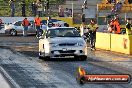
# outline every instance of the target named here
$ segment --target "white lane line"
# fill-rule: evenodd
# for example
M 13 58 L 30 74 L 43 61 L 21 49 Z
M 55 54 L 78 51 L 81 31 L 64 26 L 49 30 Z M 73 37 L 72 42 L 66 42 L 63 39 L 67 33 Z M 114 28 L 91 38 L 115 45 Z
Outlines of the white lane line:
M 0 67 L 0 71 L 3 72 L 4 75 L 15 88 L 21 88 L 9 75 L 2 67 Z

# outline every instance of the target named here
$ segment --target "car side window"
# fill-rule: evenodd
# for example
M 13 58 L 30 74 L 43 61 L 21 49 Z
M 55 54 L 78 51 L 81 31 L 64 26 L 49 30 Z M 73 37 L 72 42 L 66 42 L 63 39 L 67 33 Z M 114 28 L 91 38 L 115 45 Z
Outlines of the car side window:
M 22 22 L 23 21 L 19 21 L 14 24 L 16 26 L 21 26 Z

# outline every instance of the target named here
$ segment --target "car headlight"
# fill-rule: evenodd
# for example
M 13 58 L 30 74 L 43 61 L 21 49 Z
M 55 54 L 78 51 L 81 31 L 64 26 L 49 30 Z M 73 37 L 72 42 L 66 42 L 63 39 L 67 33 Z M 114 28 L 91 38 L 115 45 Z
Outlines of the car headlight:
M 84 46 L 84 43 L 76 43 L 75 47 L 76 46 Z
M 53 47 L 57 47 L 58 45 L 59 44 L 51 43 L 50 42 L 50 46 Z

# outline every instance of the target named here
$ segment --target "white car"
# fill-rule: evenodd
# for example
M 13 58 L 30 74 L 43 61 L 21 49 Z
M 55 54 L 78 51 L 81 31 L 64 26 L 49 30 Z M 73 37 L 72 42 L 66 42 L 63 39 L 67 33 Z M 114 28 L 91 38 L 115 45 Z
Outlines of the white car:
M 78 29 L 76 29 L 72 27 L 51 27 L 53 28 L 49 28 L 46 32 L 44 36 L 39 41 L 39 58 L 47 58 L 45 59 L 50 58 L 74 58 L 82 60 L 86 60 L 87 58 L 87 45 L 85 41 L 84 42 L 84 38 L 82 38 L 77 30 Z
M 5 33 L 8 34 L 13 35 L 14 36 L 18 34 L 22 34 L 23 32 L 23 30 L 22 21 L 17 21 L 12 24 L 6 25 L 5 24 L 4 30 L 5 28 Z M 33 24 L 34 24 L 33 21 L 30 21 L 31 25 L 29 26 L 28 27 L 28 33 L 32 33 L 36 34 L 36 31 Z

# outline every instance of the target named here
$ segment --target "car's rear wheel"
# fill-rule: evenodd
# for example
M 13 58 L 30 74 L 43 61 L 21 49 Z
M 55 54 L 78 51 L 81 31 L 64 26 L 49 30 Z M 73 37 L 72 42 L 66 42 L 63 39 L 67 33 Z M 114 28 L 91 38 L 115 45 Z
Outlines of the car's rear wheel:
M 10 31 L 10 35 L 15 36 L 17 35 L 17 31 L 15 29 L 11 29 Z

